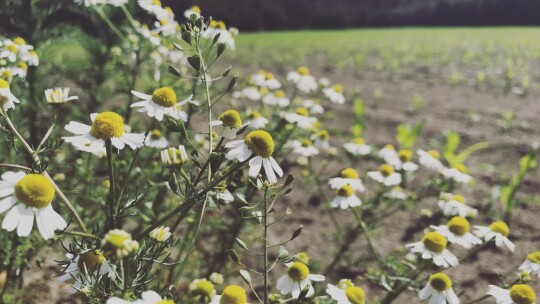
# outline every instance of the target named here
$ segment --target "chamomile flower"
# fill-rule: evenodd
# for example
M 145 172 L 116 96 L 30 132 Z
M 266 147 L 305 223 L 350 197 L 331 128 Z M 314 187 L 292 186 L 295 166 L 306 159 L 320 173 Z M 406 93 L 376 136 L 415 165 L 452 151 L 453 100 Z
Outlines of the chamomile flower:
M 225 287 L 221 295 L 217 295 L 212 298 L 211 304 L 247 304 L 247 298 L 246 291 L 241 287 L 237 285 L 230 285 Z
M 376 181 L 381 183 L 386 186 L 394 186 L 399 185 L 402 181 L 401 174 L 394 171 L 394 167 L 389 164 L 385 164 L 380 166 L 378 171 L 369 171 L 367 174 L 370 178 Z
M 279 89 L 281 87 L 281 83 L 276 79 L 272 73 L 263 71 L 260 71 L 255 74 L 251 76 L 251 81 L 256 85 L 261 87 L 265 87 L 271 90 Z
M 15 103 L 20 103 L 20 101 L 12 94 L 10 90 L 10 86 L 8 82 L 0 78 L 0 107 L 2 107 L 2 110 L 5 111 L 15 108 Z
M 485 242 L 495 239 L 495 243 L 497 247 L 501 248 L 504 244 L 511 252 L 514 252 L 515 246 L 508 238 L 509 232 L 510 232 L 509 228 L 507 224 L 501 221 L 496 221 L 491 224 L 487 227 L 483 226 L 474 226 L 474 234 L 480 238 L 483 238 Z
M 78 96 L 69 96 L 69 92 L 70 88 L 63 88 L 55 87 L 57 88 L 53 88 L 47 89 L 45 91 L 45 95 L 46 99 L 49 104 L 63 104 L 69 101 L 78 99 Z
M 63 274 L 58 277 L 58 280 L 64 282 L 73 279 L 75 280 L 72 286 L 75 292 L 85 285 L 92 285 L 95 281 L 95 276 L 106 276 L 113 279 L 116 275 L 115 266 L 110 264 L 105 258 L 102 251 L 98 249 L 95 250 L 87 250 L 79 254 L 75 255 L 68 253 L 65 255 L 70 261 L 63 270 Z
M 266 94 L 262 99 L 263 103 L 269 105 L 273 106 L 286 107 L 290 104 L 290 100 L 286 97 L 285 92 L 281 90 L 277 90 L 277 91 Z
M 257 101 L 261 99 L 262 95 L 260 91 L 255 87 L 245 87 L 243 90 L 242 88 L 241 95 L 244 97 L 253 101 Z
M 158 242 L 164 242 L 168 240 L 171 236 L 172 234 L 170 231 L 170 227 L 161 226 L 152 230 L 149 234 L 150 238 L 151 238 Z
M 236 159 L 242 162 L 252 158 L 249 162 L 249 176 L 254 178 L 258 176 L 263 167 L 269 183 L 277 183 L 276 173 L 280 178 L 283 174 L 283 171 L 272 156 L 274 148 L 274 142 L 272 137 L 267 131 L 257 130 L 249 133 L 244 140 L 238 140 L 227 143 L 224 147 L 231 149 L 226 156 L 228 160 Z
M 429 299 L 429 304 L 459 304 L 460 302 L 456 294 L 452 288 L 452 281 L 449 276 L 443 273 L 435 273 L 429 277 L 429 280 L 425 287 L 418 293 L 420 300 L 425 300 Z
M 201 13 L 201 11 L 200 7 L 195 5 L 191 7 L 185 11 L 184 12 L 184 16 L 189 19 L 192 16 L 190 15 L 195 15 L 197 18 L 200 17 Z
M 207 279 L 203 278 L 204 279 L 196 279 L 192 281 L 189 285 L 189 292 L 195 297 L 200 297 L 202 300 L 209 301 L 215 297 L 216 293 L 215 288 L 213 283 Z
M 364 139 L 362 138 L 356 138 L 351 142 L 343 144 L 344 149 L 351 154 L 357 156 L 359 155 L 362 156 L 370 154 L 372 149 L 371 146 L 366 144 Z
M 365 304 L 365 293 L 363 289 L 351 283 L 346 286 L 342 286 L 345 288 L 338 287 L 331 284 L 327 284 L 326 292 L 333 300 L 337 301 L 337 304 Z
M 399 186 L 393 186 L 391 190 L 385 193 L 384 196 L 390 199 L 397 200 L 405 200 L 407 199 L 409 195 L 408 194 L 404 189 Z
M 52 182 L 46 177 L 40 174 L 27 174 L 23 172 L 13 172 L 9 171 L 1 175 L 0 186 L 0 213 L 7 212 L 2 223 L 2 228 L 10 232 L 16 229 L 18 237 L 27 237 L 31 233 L 35 219 L 38 230 L 45 240 L 52 238 L 55 230 L 62 230 L 67 227 L 67 223 L 52 207 L 51 203 L 54 197 L 55 189 Z
M 509 290 L 498 287 L 494 285 L 489 285 L 489 290 L 486 294 L 493 296 L 495 299 L 497 304 L 534 304 L 536 299 L 536 295 L 533 289 L 529 286 L 525 284 L 517 284 L 512 286 Z
M 320 104 L 320 100 L 318 99 L 307 99 L 302 102 L 302 106 L 310 111 L 308 112 L 314 115 L 320 115 L 324 113 L 325 111 L 324 107 Z
M 365 188 L 362 181 L 359 177 L 359 173 L 355 169 L 351 168 L 346 168 L 341 171 L 339 177 L 330 178 L 328 183 L 332 189 L 339 189 L 346 185 L 350 186 L 356 191 L 364 192 Z
M 168 168 L 178 168 L 189 161 L 189 158 L 186 151 L 184 146 L 181 145 L 177 148 L 169 148 L 162 150 L 160 154 L 163 165 Z
M 284 113 L 284 117 L 287 122 L 296 124 L 299 128 L 304 129 L 311 129 L 317 121 L 318 120 L 314 117 L 310 117 L 307 109 L 302 107 L 300 107 L 296 109 L 294 113 Z
M 209 27 L 203 32 L 203 37 L 210 39 L 214 39 L 215 36 L 219 34 L 218 43 L 224 43 L 229 49 L 234 50 L 235 48 L 235 42 L 233 33 L 237 34 L 236 31 L 231 31 L 227 30 L 225 23 L 222 21 L 212 20 Z
M 399 158 L 398 154 L 393 145 L 389 144 L 384 147 L 378 152 L 378 156 L 383 159 L 387 162 L 389 162 L 389 160 L 393 160 L 397 158 Z
M 302 156 L 309 157 L 314 156 L 319 154 L 319 150 L 314 146 L 312 141 L 308 139 L 305 139 L 301 140 L 294 140 L 288 143 L 287 146 L 291 148 L 293 152 Z
M 523 264 L 520 265 L 519 270 L 522 271 L 526 272 L 533 275 L 537 275 L 540 279 L 540 251 L 538 251 L 527 255 L 527 260 L 525 260 Z
M 322 150 L 327 150 L 330 148 L 329 137 L 329 132 L 326 130 L 319 130 L 314 134 L 312 135 L 311 139 L 313 142 L 315 147 Z
M 342 209 L 357 207 L 361 205 L 362 201 L 355 195 L 354 190 L 350 185 L 346 184 L 337 190 L 335 198 L 331 201 L 331 205 L 334 209 L 339 207 Z
M 182 106 L 191 101 L 193 96 L 192 95 L 180 102 L 177 102 L 177 96 L 171 87 L 162 87 L 153 91 L 152 95 L 148 95 L 137 91 L 132 90 L 131 93 L 142 100 L 131 105 L 131 107 L 139 108 L 138 112 L 146 112 L 149 117 L 154 117 L 159 121 L 161 121 L 165 115 L 184 121 L 187 121 L 187 113 L 182 110 Z
M 235 138 L 238 131 L 243 127 L 242 120 L 239 113 L 235 110 L 230 109 L 226 111 L 220 115 L 218 120 L 212 121 L 209 123 L 211 127 L 218 126 L 222 126 L 221 131 L 223 137 L 230 139 Z
M 458 164 L 460 165 L 457 165 L 453 168 L 448 168 L 444 167 L 439 171 L 441 175 L 447 179 L 450 179 L 460 183 L 467 184 L 471 183 L 473 179 L 470 175 L 467 174 L 467 167 L 462 164 Z
M 344 104 L 345 102 L 345 98 L 343 94 L 343 86 L 338 84 L 335 85 L 327 88 L 323 88 L 323 94 L 332 102 L 338 104 Z
M 286 264 L 288 268 L 287 273 L 278 279 L 276 287 L 280 291 L 282 295 L 286 295 L 291 294 L 293 298 L 298 298 L 301 292 L 306 288 L 308 288 L 308 293 L 307 291 L 306 297 L 311 297 L 314 293 L 314 289 L 311 283 L 312 281 L 317 282 L 324 281 L 325 277 L 322 275 L 318 275 L 310 274 L 310 270 L 307 265 L 301 262 L 296 261 L 296 262 Z
M 478 245 L 482 243 L 482 241 L 471 233 L 470 232 L 470 223 L 466 218 L 457 216 L 448 221 L 447 225 L 433 226 L 430 227 L 445 237 L 451 243 L 455 243 L 467 249 L 473 248 L 473 245 Z
M 223 202 L 224 204 L 228 204 L 234 201 L 234 197 L 230 191 L 225 187 L 221 187 L 223 188 L 217 188 L 216 191 L 216 199 L 219 201 Z
M 129 1 L 127 0 L 107 0 L 107 4 L 108 4 L 115 7 L 120 7 L 124 5 Z
M 403 149 L 405 150 L 400 150 L 397 155 L 397 157 L 391 157 L 386 160 L 398 170 L 404 170 L 402 171 L 412 172 L 417 170 L 418 169 L 418 165 L 412 162 L 412 158 L 413 154 L 410 150 L 407 150 Z
M 427 151 L 421 150 L 417 150 L 417 154 L 419 155 L 419 163 L 423 166 L 430 170 L 438 172 L 442 171 L 445 167 L 439 159 L 440 157 L 440 153 L 436 150 L 430 150 L 426 152 Z
M 150 291 L 146 291 L 141 294 L 141 299 L 137 300 L 133 302 L 127 301 L 116 297 L 110 298 L 107 300 L 106 304 L 174 304 L 174 301 L 169 299 L 163 298 L 157 293 L 154 291 L 148 290 Z
M 161 131 L 157 129 L 153 129 L 150 133 L 146 138 L 145 141 L 145 145 L 149 147 L 155 148 L 162 149 L 166 148 L 169 144 L 168 140 L 166 139 Z
M 159 0 L 138 0 L 137 2 L 140 7 L 146 11 L 150 13 L 155 14 L 157 11 L 162 9 L 161 1 Z
M 295 71 L 289 72 L 287 76 L 287 80 L 293 82 L 300 91 L 304 93 L 309 93 L 314 91 L 318 88 L 318 84 L 316 80 L 310 73 L 309 69 L 305 66 L 301 66 Z
M 220 285 L 224 283 L 224 278 L 222 274 L 215 272 L 213 272 L 209 277 L 210 282 L 211 282 L 216 285 Z
M 438 206 L 442 209 L 444 216 L 454 216 L 458 215 L 461 217 L 475 217 L 478 213 L 477 209 L 470 207 L 466 204 L 465 198 L 461 195 L 454 195 L 450 193 L 446 193 L 442 192 L 440 198 L 438 202 Z
M 82 123 L 71 121 L 65 127 L 66 130 L 76 135 L 61 138 L 67 142 L 72 144 L 79 150 L 88 152 L 100 149 L 105 146 L 105 141 L 110 140 L 113 146 L 120 150 L 127 145 L 134 150 L 143 146 L 145 137 L 144 134 L 128 133 L 124 131 L 124 123 L 121 116 L 113 112 L 103 112 L 98 114 L 94 113 L 90 115 L 92 123 L 90 126 Z
M 432 259 L 435 265 L 446 268 L 450 266 L 457 266 L 459 262 L 456 256 L 451 253 L 447 248 L 447 239 L 442 235 L 438 232 L 427 232 L 423 238 L 422 241 L 406 245 L 406 247 L 410 249 L 412 253 L 420 253 L 423 260 L 424 259 Z
M 252 110 L 249 114 L 248 119 L 245 124 L 248 124 L 248 128 L 253 129 L 259 129 L 263 128 L 270 122 L 257 111 L 256 110 Z
M 134 253 L 139 250 L 139 244 L 137 241 L 133 240 L 131 235 L 127 231 L 116 229 L 114 229 L 107 232 L 102 241 L 102 247 L 105 257 L 111 258 L 121 259 Z

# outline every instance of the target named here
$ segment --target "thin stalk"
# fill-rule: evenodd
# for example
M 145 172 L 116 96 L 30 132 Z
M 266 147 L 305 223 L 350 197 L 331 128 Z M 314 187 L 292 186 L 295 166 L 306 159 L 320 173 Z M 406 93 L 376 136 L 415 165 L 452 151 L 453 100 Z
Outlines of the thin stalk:
M 374 246 L 368 231 L 366 223 L 363 221 L 355 208 L 351 208 L 351 210 L 355 217 L 358 224 L 361 228 L 365 236 L 368 243 L 368 246 L 371 253 L 381 268 L 384 267 L 384 264 L 376 250 Z
M 264 243 L 263 262 L 264 267 L 263 274 L 264 294 L 263 299 L 265 304 L 268 303 L 268 242 L 267 238 L 268 234 L 268 230 L 267 219 L 269 211 L 267 208 L 267 193 L 268 189 L 266 186 L 263 202 L 263 208 L 264 215 L 262 221 L 264 232 L 263 239 Z
M 115 189 L 115 180 L 114 169 L 112 148 L 112 144 L 111 140 L 105 140 L 106 146 L 107 160 L 109 175 L 109 197 L 107 203 L 107 207 L 106 224 L 107 230 L 113 229 L 115 225 L 115 196 L 116 198 Z
M 82 232 L 74 231 L 63 231 L 62 234 L 72 235 L 77 236 L 88 238 L 98 239 L 100 238 L 92 234 Z
M 123 41 L 127 40 L 126 38 L 114 23 L 112 23 L 112 22 L 100 8 L 94 5 L 95 6 L 93 6 L 95 10 L 102 19 L 117 36 Z

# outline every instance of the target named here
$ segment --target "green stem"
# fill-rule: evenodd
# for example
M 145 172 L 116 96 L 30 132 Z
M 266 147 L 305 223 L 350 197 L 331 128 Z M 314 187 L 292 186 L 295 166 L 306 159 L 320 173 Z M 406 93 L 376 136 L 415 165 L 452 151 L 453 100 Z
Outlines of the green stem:
M 266 187 L 263 201 L 264 207 L 263 211 L 264 213 L 262 221 L 264 232 L 263 241 L 264 239 L 264 250 L 263 257 L 264 267 L 263 274 L 264 292 L 263 302 L 264 304 L 268 303 L 268 240 L 267 238 L 268 234 L 268 230 L 267 219 L 269 211 L 267 208 L 267 194 L 268 188 Z
M 381 258 L 379 254 L 377 252 L 370 236 L 368 230 L 366 223 L 363 221 L 355 208 L 350 208 L 355 217 L 358 224 L 361 228 L 363 233 L 365 236 L 368 243 L 368 246 L 371 253 L 373 257 L 374 257 L 381 268 L 384 267 L 384 263 Z
M 111 140 L 105 140 L 106 146 L 107 160 L 109 175 L 109 197 L 107 203 L 107 211 L 106 224 L 107 230 L 114 229 L 115 223 L 115 196 L 116 198 L 115 191 L 115 183 L 114 168 L 112 152 L 112 144 Z
M 126 38 L 118 28 L 112 22 L 101 9 L 95 5 L 93 7 L 98 14 L 102 19 L 109 27 L 121 40 L 125 41 L 127 39 Z
M 99 239 L 100 238 L 92 234 L 82 232 L 74 231 L 63 231 L 62 234 L 64 234 L 78 236 L 82 237 L 95 239 Z

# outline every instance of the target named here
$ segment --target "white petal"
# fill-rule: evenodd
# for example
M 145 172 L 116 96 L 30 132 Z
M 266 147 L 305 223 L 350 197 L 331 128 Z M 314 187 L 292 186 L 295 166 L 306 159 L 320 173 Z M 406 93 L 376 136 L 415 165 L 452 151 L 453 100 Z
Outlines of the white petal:
M 34 209 L 32 208 L 28 208 L 24 207 L 21 203 L 20 207 L 19 213 L 20 211 L 21 217 L 19 223 L 17 227 L 17 235 L 21 237 L 26 237 L 31 233 L 34 221 Z
M 2 223 L 2 228 L 6 230 L 11 232 L 11 231 L 15 230 L 20 221 L 21 217 L 20 209 L 21 205 L 18 205 L 14 207 L 10 209 L 10 210 L 6 215 Z M 24 206 L 21 207 L 24 208 Z
M 263 161 L 263 166 L 267 177 L 269 182 L 273 184 L 277 182 L 277 178 L 274 172 L 269 160 L 266 158 L 264 158 Z
M 262 157 L 255 157 L 249 161 L 249 176 L 252 177 L 257 177 L 260 172 L 263 162 L 263 161 Z
M 0 213 L 3 213 L 12 207 L 17 201 L 16 197 L 14 196 L 9 196 L 1 200 L 0 201 Z

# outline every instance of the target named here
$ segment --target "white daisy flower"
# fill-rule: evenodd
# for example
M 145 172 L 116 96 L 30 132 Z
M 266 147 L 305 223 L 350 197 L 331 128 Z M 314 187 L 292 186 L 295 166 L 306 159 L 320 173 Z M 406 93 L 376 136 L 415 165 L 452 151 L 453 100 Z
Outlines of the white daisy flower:
M 507 224 L 501 221 L 496 221 L 498 222 L 494 222 L 487 227 L 483 226 L 474 226 L 474 233 L 477 237 L 482 238 L 487 242 L 495 238 L 495 243 L 497 247 L 501 248 L 504 244 L 511 252 L 514 252 L 515 246 L 508 238 L 509 232 L 510 232 L 509 228 Z
M 276 287 L 281 293 L 282 295 L 286 295 L 291 294 L 293 298 L 298 298 L 301 292 L 306 288 L 308 288 L 308 293 L 307 291 L 306 297 L 311 297 L 314 293 L 314 289 L 311 283 L 312 281 L 317 282 L 324 281 L 325 277 L 322 275 L 318 275 L 310 274 L 310 270 L 307 265 L 301 262 L 297 261 L 295 262 L 286 264 L 288 268 L 287 273 L 278 279 Z
M 65 255 L 70 261 L 63 270 L 63 274 L 58 277 L 58 280 L 64 282 L 73 279 L 75 280 L 72 286 L 73 290 L 76 291 L 80 290 L 83 286 L 95 284 L 95 278 L 101 276 L 106 276 L 109 278 L 114 278 L 116 274 L 115 270 L 115 266 L 110 264 L 105 258 L 101 250 L 97 249 L 98 250 L 88 250 L 76 255 L 68 253 Z
M 108 4 L 115 7 L 120 7 L 124 5 L 129 1 L 127 0 L 107 0 L 107 4 Z
M 386 159 L 387 162 L 392 165 L 395 169 L 409 172 L 413 172 L 417 170 L 418 169 L 418 165 L 412 162 L 412 158 L 413 154 L 410 150 L 400 150 L 396 157 L 390 157 Z
M 342 288 L 335 286 L 331 284 L 327 284 L 326 292 L 333 300 L 337 301 L 337 304 L 365 304 L 365 293 L 363 289 L 352 284 L 347 284 L 350 286 L 345 286 Z
M 272 137 L 267 131 L 257 130 L 249 133 L 244 140 L 238 140 L 227 143 L 224 147 L 231 149 L 226 156 L 228 160 L 236 159 L 241 162 L 250 159 L 249 164 L 249 176 L 254 178 L 258 176 L 262 167 L 263 167 L 268 180 L 271 183 L 277 183 L 276 173 L 280 178 L 283 174 L 283 171 L 272 156 L 274 148 L 274 142 Z
M 540 251 L 538 251 L 527 255 L 527 260 L 525 260 L 523 264 L 520 265 L 519 270 L 522 271 L 526 272 L 532 275 L 537 275 L 540 279 Z
M 82 151 L 96 151 L 105 146 L 105 141 L 110 140 L 113 146 L 120 150 L 127 145 L 134 150 L 143 146 L 145 138 L 144 134 L 128 133 L 124 131 L 124 124 L 121 116 L 113 112 L 103 112 L 98 114 L 94 113 L 90 115 L 92 123 L 90 126 L 82 123 L 72 121 L 65 126 L 66 130 L 76 135 L 61 138 L 67 142 L 72 144 L 78 149 Z
M 405 200 L 407 199 L 409 195 L 408 194 L 404 189 L 399 186 L 394 186 L 396 187 L 392 187 L 392 189 L 384 194 L 385 197 L 395 200 Z
M 150 238 L 151 238 L 158 242 L 164 242 L 168 240 L 171 236 L 172 234 L 170 231 L 170 227 L 161 226 L 152 230 L 149 234 Z
M 312 140 L 315 147 L 322 150 L 327 150 L 330 148 L 329 137 L 329 132 L 326 130 L 319 130 L 314 134 L 312 135 L 311 140 Z
M 447 245 L 447 241 L 444 236 L 437 232 L 427 232 L 423 238 L 422 241 L 406 245 L 406 247 L 410 249 L 412 253 L 420 253 L 423 260 L 424 259 L 432 259 L 435 265 L 446 268 L 450 266 L 457 266 L 459 262 L 456 256 L 446 249 Z
M 221 295 L 214 296 L 209 304 L 247 304 L 247 298 L 246 291 L 241 287 L 237 285 L 230 285 L 225 287 Z
M 174 15 L 171 15 L 167 9 L 168 7 L 164 9 L 156 12 L 156 17 L 160 21 L 156 21 L 154 25 L 156 27 L 155 31 L 166 37 L 172 36 L 177 34 L 180 30 L 180 26 L 176 20 L 174 20 Z
M 305 108 L 301 107 L 296 109 L 297 110 L 293 113 L 283 113 L 283 115 L 286 121 L 296 124 L 299 128 L 304 129 L 311 129 L 317 121 L 318 120 L 314 117 L 310 117 L 309 114 L 308 110 Z
M 162 149 L 166 148 L 169 144 L 168 140 L 166 139 L 161 131 L 157 129 L 153 129 L 147 137 L 146 136 L 145 142 L 145 146 L 151 147 L 154 148 Z
M 395 172 L 393 166 L 389 164 L 385 164 L 380 166 L 378 171 L 369 171 L 366 175 L 374 180 L 381 183 L 386 186 L 395 186 L 399 185 L 402 181 L 401 175 L 399 173 Z
M 318 84 L 316 80 L 310 73 L 307 67 L 302 66 L 297 69 L 297 71 L 289 72 L 287 76 L 287 80 L 293 82 L 300 91 L 304 93 L 309 93 L 314 91 L 318 88 Z
M 446 193 L 442 192 L 440 198 L 438 202 L 438 206 L 442 209 L 445 216 L 454 216 L 458 215 L 461 217 L 476 217 L 477 213 L 478 213 L 477 209 L 470 207 L 466 205 L 465 198 L 461 195 L 454 195 L 450 193 Z
M 273 74 L 269 72 L 266 72 L 262 70 L 251 76 L 250 80 L 256 85 L 261 87 L 265 87 L 271 90 L 275 90 L 280 88 L 281 87 L 281 83 L 276 79 L 275 79 Z
M 320 115 L 324 113 L 325 111 L 324 107 L 320 104 L 320 100 L 318 99 L 307 99 L 302 102 L 302 106 L 310 111 L 308 112 L 314 115 Z
M 457 216 L 448 221 L 447 225 L 433 226 L 430 227 L 445 237 L 451 243 L 455 243 L 467 249 L 473 248 L 473 245 L 478 245 L 482 243 L 482 241 L 471 233 L 470 232 L 470 224 L 466 218 Z
M 232 139 L 236 137 L 238 131 L 243 127 L 246 126 L 242 124 L 242 120 L 239 113 L 235 110 L 230 109 L 224 112 L 220 115 L 218 120 L 212 121 L 209 123 L 211 127 L 218 126 L 222 126 L 221 131 L 222 136 L 229 139 Z
M 66 222 L 52 207 L 51 203 L 54 197 L 55 189 L 52 182 L 46 177 L 40 174 L 27 174 L 23 172 L 13 172 L 9 171 L 1 175 L 0 186 L 0 214 L 8 211 L 2 223 L 2 228 L 10 232 L 16 229 L 18 237 L 26 237 L 30 235 L 35 218 L 38 230 L 45 240 L 51 239 L 54 235 L 54 230 L 64 230 L 67 226 Z
M 418 293 L 420 300 L 425 300 L 429 299 L 429 304 L 459 304 L 460 302 L 456 294 L 452 288 L 452 281 L 449 276 L 443 273 L 435 273 L 429 277 L 429 280 L 425 287 Z
M 457 182 L 465 184 L 469 184 L 471 183 L 473 179 L 470 175 L 466 174 L 467 170 L 467 169 L 464 165 L 460 164 L 461 165 L 457 165 L 453 168 L 445 168 L 447 167 L 442 168 L 439 172 L 441 175 L 447 179 L 451 179 Z
M 8 82 L 0 78 L 0 105 L 4 111 L 15 108 L 15 103 L 20 103 L 20 101 L 12 94 L 10 90 L 10 86 Z
M 345 185 L 349 185 L 356 191 L 364 192 L 365 188 L 362 181 L 359 177 L 359 173 L 355 169 L 351 168 L 346 168 L 341 171 L 339 177 L 330 178 L 328 183 L 332 189 L 339 189 Z
M 257 101 L 261 99 L 262 96 L 260 91 L 255 87 L 245 87 L 243 90 L 242 88 L 241 95 L 244 97 L 253 101 Z
M 33 50 L 30 50 L 28 53 L 23 56 L 23 60 L 27 62 L 29 66 L 39 66 L 39 58 L 37 52 Z
M 389 144 L 384 147 L 378 152 L 378 156 L 388 162 L 388 160 L 392 160 L 398 158 L 398 154 L 393 145 Z
M 223 43 L 230 49 L 234 51 L 235 47 L 234 34 L 228 31 L 224 22 L 216 20 L 212 20 L 209 27 L 204 31 L 202 36 L 208 39 L 213 39 L 219 33 L 218 43 Z
M 358 155 L 362 156 L 370 154 L 372 149 L 369 145 L 365 144 L 365 140 L 362 138 L 356 138 L 351 142 L 343 144 L 343 146 L 345 150 L 353 155 L 357 156 Z
M 261 129 L 265 127 L 268 123 L 268 122 L 270 122 L 257 111 L 253 110 L 249 113 L 249 117 L 245 124 L 248 124 L 248 128 L 253 129 Z
M 230 191 L 225 187 L 217 189 L 216 190 L 216 199 L 224 203 L 224 204 L 228 204 L 234 201 L 234 197 Z
M 295 153 L 303 156 L 308 157 L 314 156 L 319 154 L 319 150 L 315 147 L 314 148 L 313 143 L 311 140 L 307 139 L 302 139 L 304 140 L 294 140 L 289 142 L 286 146 L 290 148 L 292 148 L 293 153 Z
M 162 298 L 159 294 L 154 291 L 149 290 L 151 291 L 146 291 L 142 293 L 141 298 L 140 300 L 137 300 L 133 302 L 128 301 L 115 297 L 109 298 L 106 303 L 107 304 L 173 304 L 175 303 L 171 300 L 166 299 Z
M 133 240 L 131 234 L 123 230 L 118 229 L 114 229 L 107 232 L 103 239 L 101 244 L 103 249 L 104 256 L 110 259 L 121 259 L 130 255 L 138 251 L 140 247 L 139 243 L 135 240 Z
M 131 93 L 137 97 L 142 99 L 142 101 L 132 104 L 131 107 L 139 108 L 138 112 L 146 112 L 150 117 L 154 117 L 159 121 L 163 120 L 164 114 L 178 120 L 187 121 L 187 113 L 182 110 L 182 106 L 191 101 L 193 97 L 192 95 L 180 102 L 177 102 L 177 96 L 171 87 L 163 87 L 155 90 L 151 96 L 143 93 L 132 90 Z
M 162 163 L 165 167 L 172 168 L 177 168 L 188 162 L 189 158 L 186 151 L 184 146 L 180 145 L 177 149 L 173 147 L 162 150 L 160 154 Z
M 195 15 L 197 18 L 200 17 L 201 13 L 201 11 L 200 7 L 195 5 L 191 7 L 185 11 L 184 12 L 184 16 L 188 19 L 190 19 L 191 15 Z
M 286 107 L 290 104 L 290 100 L 286 96 L 284 91 L 282 90 L 277 90 L 277 91 L 266 94 L 262 99 L 263 103 L 269 105 L 273 106 Z
M 417 154 L 419 155 L 419 163 L 423 166 L 430 170 L 432 170 L 438 172 L 442 171 L 445 167 L 440 160 L 439 161 L 440 156 L 439 152 L 435 150 L 423 151 L 425 150 L 417 150 Z
M 509 290 L 498 287 L 494 285 L 489 285 L 489 290 L 486 294 L 493 296 L 495 299 L 497 304 L 535 304 L 536 295 L 533 289 L 529 286 L 525 284 L 517 284 L 512 286 Z
M 354 190 L 349 184 L 343 186 L 337 190 L 335 198 L 330 203 L 333 208 L 339 208 L 344 209 L 356 207 L 360 206 L 363 202 L 355 195 Z
M 140 7 L 144 10 L 155 15 L 157 11 L 162 9 L 161 3 L 160 0 L 138 0 L 137 2 Z
M 189 285 L 189 291 L 194 297 L 198 297 L 205 302 L 212 301 L 216 295 L 214 284 L 210 281 L 204 278 L 202 279 L 196 279 L 192 281 Z
M 338 84 L 334 85 L 334 86 L 326 88 L 323 89 L 323 93 L 331 102 L 339 104 L 344 104 L 345 102 L 345 98 L 343 94 L 343 86 Z
M 63 104 L 69 101 L 78 99 L 78 96 L 69 96 L 69 92 L 70 88 L 61 88 L 58 87 L 54 88 L 46 89 L 45 92 L 46 99 L 49 104 Z
M 7 58 L 10 62 L 14 62 L 17 60 L 17 56 L 19 52 L 19 45 L 15 43 L 15 42 L 8 39 L 4 41 L 3 51 L 2 49 L 0 52 L 0 58 Z

